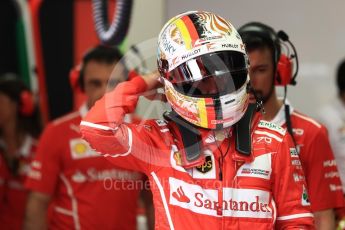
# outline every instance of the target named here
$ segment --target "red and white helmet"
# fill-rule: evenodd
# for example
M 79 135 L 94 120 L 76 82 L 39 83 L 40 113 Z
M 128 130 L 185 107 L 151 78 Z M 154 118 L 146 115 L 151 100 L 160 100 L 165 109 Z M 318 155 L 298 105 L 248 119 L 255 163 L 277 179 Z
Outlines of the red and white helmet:
M 209 12 L 199 11 L 191 11 L 179 15 L 168 21 L 159 35 L 158 42 L 158 68 L 165 86 L 165 93 L 169 103 L 178 114 L 187 121 L 202 128 L 215 129 L 222 129 L 233 125 L 243 116 L 247 108 L 249 99 L 246 88 L 249 80 L 248 73 L 248 60 L 244 45 L 240 36 L 234 27 L 228 21 L 217 15 Z

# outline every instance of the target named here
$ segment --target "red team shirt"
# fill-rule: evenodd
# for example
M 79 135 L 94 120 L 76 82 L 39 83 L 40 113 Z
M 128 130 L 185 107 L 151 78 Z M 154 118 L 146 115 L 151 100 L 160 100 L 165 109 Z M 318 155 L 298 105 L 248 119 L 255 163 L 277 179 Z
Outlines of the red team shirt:
M 300 152 L 300 158 L 306 178 L 310 198 L 311 206 L 313 212 L 320 211 L 327 209 L 338 208 L 344 206 L 344 201 L 341 183 L 338 171 L 332 150 L 329 142 L 326 128 L 311 118 L 304 115 L 293 109 L 291 105 L 290 106 L 291 121 L 294 135 L 297 147 Z M 286 128 L 284 107 L 283 105 L 279 112 L 271 122 Z M 298 176 L 295 174 L 295 180 L 299 180 Z
M 49 229 L 136 229 L 136 218 L 138 203 L 138 196 L 139 192 L 142 187 L 142 175 L 136 172 L 128 171 L 120 169 L 111 164 L 102 156 L 91 150 L 88 144 L 81 137 L 79 129 L 79 124 L 81 120 L 80 112 L 75 112 L 57 120 L 51 124 L 47 126 L 41 138 L 39 143 L 36 157 L 32 163 L 32 167 L 26 184 L 28 188 L 36 192 L 44 193 L 53 196 L 52 202 L 50 208 L 49 223 Z
M 272 123 L 263 121 L 256 121 L 252 132 L 252 152 L 250 156 L 243 156 L 235 150 L 235 136 L 232 132 L 231 128 L 223 130 L 223 136 L 230 138 L 215 139 L 213 131 L 203 129 L 199 129 L 206 162 L 198 167 L 184 168 L 181 164 L 181 156 L 184 150 L 179 130 L 173 122 L 166 123 L 160 120 L 150 120 L 137 124 L 122 124 L 123 115 L 134 111 L 139 94 L 145 91 L 146 85 L 142 78 L 136 78 L 130 81 L 119 84 L 114 90 L 98 101 L 81 123 L 81 131 L 88 142 L 116 165 L 144 172 L 149 178 L 155 206 L 156 229 L 263 229 L 313 229 L 313 221 L 307 196 L 307 192 L 302 169 L 298 164 L 299 160 L 297 153 L 284 129 Z M 299 175 L 300 181 L 294 180 L 293 174 Z
M 18 165 L 18 176 L 14 176 L 10 171 L 1 153 L 0 160 L 0 226 L 1 229 L 22 229 L 23 222 L 25 214 L 25 210 L 27 198 L 28 191 L 24 188 L 24 183 L 26 179 L 32 159 L 35 154 L 36 148 L 36 140 L 27 135 L 25 140 L 18 152 L 19 156 L 18 157 L 19 162 Z

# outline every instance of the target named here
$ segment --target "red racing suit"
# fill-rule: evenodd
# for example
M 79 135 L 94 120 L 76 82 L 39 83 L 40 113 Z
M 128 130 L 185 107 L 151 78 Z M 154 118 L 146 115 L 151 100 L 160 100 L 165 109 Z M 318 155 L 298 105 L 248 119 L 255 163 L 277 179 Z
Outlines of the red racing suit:
M 134 112 L 138 98 L 138 94 L 145 91 L 146 85 L 142 78 L 138 77 L 128 82 L 119 84 L 115 90 L 105 95 L 102 99 L 98 101 L 81 123 L 81 131 L 85 139 L 90 143 L 91 147 L 102 153 L 115 165 L 144 172 L 149 178 L 153 195 L 155 210 L 156 229 L 249 229 L 253 227 L 257 229 L 293 229 L 297 227 L 301 229 L 313 229 L 313 216 L 310 211 L 305 182 L 301 181 L 294 181 L 293 174 L 303 175 L 298 156 L 285 130 L 269 122 L 259 121 L 255 122 L 252 138 L 252 154 L 246 157 L 235 150 L 235 138 L 231 128 L 223 130 L 223 136 L 229 138 L 217 138 L 212 130 L 200 129 L 205 162 L 201 165 L 193 168 L 185 168 L 181 166 L 181 155 L 184 151 L 180 133 L 174 123 L 157 120 L 144 121 L 140 124 L 125 124 L 121 122 L 124 114 Z
M 29 172 L 30 164 L 34 156 L 36 151 L 37 143 L 36 139 L 28 135 L 25 138 L 24 142 L 18 151 L 18 155 L 16 156 L 18 159 L 18 169 L 17 171 L 18 175 L 14 175 L 9 168 L 2 153 L 0 153 L 0 227 L 4 230 L 9 229 L 14 230 L 18 229 L 19 230 L 23 228 L 23 222 L 25 215 L 25 210 L 27 199 L 28 191 L 25 189 L 24 184 Z
M 313 212 L 336 208 L 344 207 L 344 201 L 341 183 L 337 167 L 327 134 L 327 129 L 313 119 L 298 112 L 290 104 L 290 116 L 293 132 L 303 169 L 305 174 L 308 191 L 310 196 L 311 208 Z M 286 128 L 285 112 L 285 108 L 283 105 L 280 110 L 271 122 Z M 299 180 L 298 175 L 294 175 L 295 180 Z
M 31 165 L 31 169 L 26 184 L 27 188 L 35 192 L 43 193 L 52 196 L 52 201 L 49 208 L 48 214 L 48 228 L 51 229 L 121 229 L 132 230 L 136 229 L 136 219 L 137 213 L 139 192 L 143 185 L 143 175 L 139 173 L 118 168 L 106 160 L 96 152 L 91 150 L 87 142 L 81 138 L 81 134 L 79 128 L 79 124 L 81 120 L 81 115 L 87 113 L 86 106 L 79 111 L 69 114 L 50 123 L 44 131 L 39 142 L 36 155 Z

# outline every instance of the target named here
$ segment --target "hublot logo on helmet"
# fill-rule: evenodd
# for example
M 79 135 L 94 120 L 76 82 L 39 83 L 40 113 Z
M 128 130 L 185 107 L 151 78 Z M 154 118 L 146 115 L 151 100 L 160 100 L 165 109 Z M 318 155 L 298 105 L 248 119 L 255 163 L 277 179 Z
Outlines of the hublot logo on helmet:
M 200 53 L 201 49 L 199 48 L 195 50 L 193 50 L 193 51 L 183 55 L 181 57 L 182 60 L 186 59 L 199 53 Z
M 229 44 L 222 44 L 222 48 L 232 48 L 237 49 L 238 48 L 238 44 L 233 44 L 227 43 Z

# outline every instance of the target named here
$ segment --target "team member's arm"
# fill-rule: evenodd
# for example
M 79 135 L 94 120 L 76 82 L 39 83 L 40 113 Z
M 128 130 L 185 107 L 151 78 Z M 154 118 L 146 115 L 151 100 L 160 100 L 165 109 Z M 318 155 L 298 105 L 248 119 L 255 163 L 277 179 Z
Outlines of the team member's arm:
M 61 137 L 57 138 L 58 132 L 51 123 L 47 127 L 40 138 L 35 157 L 31 164 L 31 168 L 25 185 L 30 191 L 27 202 L 26 213 L 24 224 L 24 229 L 28 230 L 35 229 L 47 229 L 47 210 L 51 197 L 55 190 L 59 174 L 61 171 L 59 152 L 61 153 L 59 141 Z
M 317 230 L 332 230 L 336 229 L 335 218 L 335 214 L 333 209 L 328 209 L 324 210 L 313 212 L 315 220 L 315 225 Z
M 307 189 L 304 178 L 304 174 L 300 164 L 300 161 L 297 154 L 295 154 L 290 135 L 285 135 L 280 146 L 280 147 L 276 153 L 272 153 L 273 189 L 273 197 L 275 201 L 277 210 L 276 229 L 313 229 L 313 215 L 310 209 L 310 205 L 308 200 Z
M 27 230 L 43 230 L 47 229 L 47 225 L 46 221 L 47 211 L 51 198 L 49 195 L 42 193 L 33 191 L 29 194 L 27 203 L 26 214 L 24 224 L 24 229 Z
M 137 77 L 129 81 L 121 83 L 111 92 L 108 93 L 96 102 L 82 122 L 80 126 L 83 138 L 87 140 L 92 148 L 104 155 L 112 162 L 116 165 L 123 168 L 146 172 L 151 169 L 147 165 L 160 164 L 168 161 L 160 159 L 162 155 L 153 154 L 158 151 L 166 151 L 160 146 L 155 146 L 163 141 L 158 140 L 162 135 L 153 124 L 127 124 L 123 123 L 123 116 L 128 113 L 133 113 L 136 107 L 139 96 L 147 90 L 155 88 L 159 84 L 156 73 L 143 77 Z M 170 148 L 165 150 L 170 152 Z

